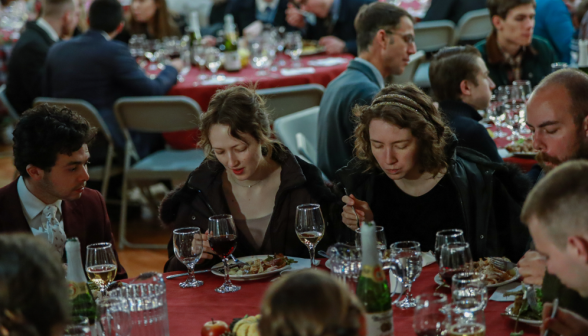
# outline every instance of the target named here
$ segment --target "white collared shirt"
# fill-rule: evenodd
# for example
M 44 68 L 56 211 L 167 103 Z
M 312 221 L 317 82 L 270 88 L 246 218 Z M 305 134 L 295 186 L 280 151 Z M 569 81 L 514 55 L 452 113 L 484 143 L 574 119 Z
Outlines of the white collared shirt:
M 60 38 L 58 34 L 48 22 L 42 18 L 39 18 L 36 22 L 39 27 L 45 31 L 54 42 L 58 42 Z
M 24 215 L 34 235 L 37 236 L 43 234 L 43 221 L 46 220 L 43 214 L 43 209 L 49 204 L 46 204 L 30 192 L 26 186 L 23 177 L 19 177 L 17 184 L 17 191 L 23 210 Z M 62 212 L 62 200 L 58 200 L 52 204 L 57 207 L 56 217 L 59 222 L 60 231 L 64 232 L 64 228 Z
M 273 0 L 270 2 L 269 3 L 264 0 L 256 0 L 256 4 L 257 8 L 261 13 L 265 12 L 265 11 L 267 7 L 271 8 L 273 10 L 278 4 L 279 0 Z
M 363 64 L 364 64 L 370 68 L 376 77 L 380 89 L 383 89 L 385 86 L 384 78 L 383 77 L 379 70 L 371 63 L 370 62 L 359 57 L 356 57 L 354 60 Z

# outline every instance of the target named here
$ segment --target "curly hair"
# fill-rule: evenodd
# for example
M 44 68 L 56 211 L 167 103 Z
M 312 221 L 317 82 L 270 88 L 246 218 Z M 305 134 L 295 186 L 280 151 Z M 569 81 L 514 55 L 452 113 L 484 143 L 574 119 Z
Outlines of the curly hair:
M 365 171 L 376 170 L 382 170 L 372 152 L 369 130 L 370 122 L 377 119 L 385 121 L 400 128 L 407 128 L 418 141 L 419 152 L 417 156 L 418 163 L 423 172 L 429 172 L 435 175 L 448 167 L 445 148 L 454 134 L 446 124 L 442 116 L 429 97 L 412 83 L 404 85 L 390 85 L 381 90 L 376 96 L 370 105 L 362 106 L 356 105 L 353 110 L 354 117 L 357 125 L 354 132 L 355 140 L 354 152 L 360 163 L 364 163 L 366 167 Z
M 261 336 L 359 336 L 361 329 L 361 322 L 363 311 L 363 307 L 355 296 L 350 293 L 348 288 L 325 272 L 317 270 L 303 270 L 291 274 L 271 286 L 266 293 L 262 303 L 259 330 Z
M 0 235 L 0 334 L 14 336 L 30 336 L 34 335 L 45 336 L 51 336 L 54 325 L 66 325 L 70 321 L 71 311 L 68 287 L 65 278 L 65 273 L 58 255 L 55 250 L 47 241 L 28 234 L 19 233 Z
M 242 134 L 249 134 L 258 142 L 262 145 L 263 156 L 268 155 L 273 159 L 279 162 L 283 162 L 285 149 L 279 141 L 272 139 L 272 131 L 270 127 L 270 120 L 264 100 L 256 93 L 254 89 L 240 86 L 234 86 L 226 89 L 217 91 L 210 101 L 207 112 L 203 114 L 200 128 L 201 132 L 201 138 L 199 145 L 204 151 L 208 160 L 216 160 L 210 141 L 209 135 L 211 127 L 216 124 L 220 124 L 229 126 L 231 136 L 242 141 Z
M 14 149 L 14 163 L 20 174 L 24 177 L 29 177 L 25 167 L 30 164 L 49 172 L 56 162 L 58 154 L 70 155 L 81 148 L 85 144 L 90 145 L 96 134 L 96 129 L 90 125 L 88 121 L 67 107 L 41 104 L 24 112 L 13 133 Z

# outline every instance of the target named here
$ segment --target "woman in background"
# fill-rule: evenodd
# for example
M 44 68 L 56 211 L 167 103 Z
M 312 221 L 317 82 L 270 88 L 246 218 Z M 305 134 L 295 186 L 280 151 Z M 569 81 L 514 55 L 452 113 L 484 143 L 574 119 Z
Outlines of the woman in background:
M 149 39 L 162 39 L 166 37 L 181 37 L 185 24 L 181 16 L 170 13 L 167 6 L 166 0 L 133 0 L 130 7 L 130 12 L 127 18 L 125 29 L 115 39 L 128 43 L 132 35 L 144 34 Z

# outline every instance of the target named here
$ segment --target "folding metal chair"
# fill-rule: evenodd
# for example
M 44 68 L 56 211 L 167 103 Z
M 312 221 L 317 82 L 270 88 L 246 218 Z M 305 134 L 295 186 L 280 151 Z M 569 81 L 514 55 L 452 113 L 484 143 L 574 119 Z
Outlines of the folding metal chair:
M 274 88 L 257 90 L 257 93 L 261 96 L 266 99 L 266 104 L 272 115 L 273 120 L 276 120 L 281 117 L 315 106 L 319 106 L 325 89 L 322 85 L 316 84 L 307 84 L 302 85 Z
M 401 84 L 413 82 L 414 77 L 418 67 L 425 59 L 425 51 L 419 50 L 414 55 L 410 55 L 410 59 L 408 65 L 404 68 L 404 72 L 400 75 L 392 77 L 392 83 L 397 84 Z
M 489 11 L 487 8 L 485 8 L 468 12 L 462 16 L 458 23 L 455 36 L 454 44 L 466 41 L 472 43 L 472 44 L 487 37 L 491 32 L 493 28 Z
M 437 21 L 420 22 L 414 25 L 415 41 L 417 49 L 427 52 L 431 52 L 436 51 L 444 47 L 453 45 L 455 30 L 455 24 L 449 20 L 435 20 Z

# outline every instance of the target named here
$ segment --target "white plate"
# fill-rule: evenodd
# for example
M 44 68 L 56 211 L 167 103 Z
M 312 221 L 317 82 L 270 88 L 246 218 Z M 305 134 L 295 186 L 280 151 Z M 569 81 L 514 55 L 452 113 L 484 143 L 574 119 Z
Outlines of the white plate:
M 516 281 L 520 276 L 520 272 L 519 274 L 518 268 L 515 267 L 514 269 L 516 273 L 512 278 L 503 282 L 495 284 L 487 285 L 488 289 L 489 288 L 499 287 L 510 283 Z M 436 274 L 434 278 L 435 283 L 439 285 L 444 285 L 444 283 L 441 278 L 439 274 Z
M 542 321 L 540 320 L 533 320 L 529 319 L 519 318 L 519 320 L 518 321 L 523 323 L 528 324 L 532 326 L 539 327 L 542 325 Z M 510 305 L 505 309 L 505 313 L 510 314 L 512 314 L 512 310 L 514 306 L 514 303 Z M 511 316 L 507 316 L 511 319 L 516 321 L 516 317 Z
M 299 269 L 306 268 L 310 267 L 309 259 L 290 257 L 287 258 L 298 262 L 275 270 L 274 271 L 266 272 L 260 274 L 236 275 L 230 275 L 230 280 L 241 281 L 246 281 L 257 280 L 269 277 L 278 274 L 283 271 L 289 269 Z M 238 258 L 240 261 L 245 262 L 251 261 L 257 259 L 261 259 L 263 260 L 272 255 L 258 255 L 254 256 L 242 257 Z M 219 276 L 224 277 L 224 273 L 219 272 L 215 270 L 211 270 L 212 274 Z M 223 263 L 222 262 L 213 266 L 213 268 L 222 267 Z

